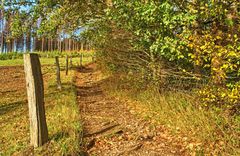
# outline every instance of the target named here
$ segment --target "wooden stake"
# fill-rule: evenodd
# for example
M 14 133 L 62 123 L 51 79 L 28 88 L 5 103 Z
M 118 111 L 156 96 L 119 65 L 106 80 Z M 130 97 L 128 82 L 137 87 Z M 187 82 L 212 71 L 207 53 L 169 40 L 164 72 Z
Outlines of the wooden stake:
M 72 56 L 70 56 L 70 68 L 74 67 L 73 66 L 72 61 Z
M 83 65 L 83 54 L 81 52 L 80 59 L 80 67 L 84 66 Z
M 60 69 L 59 60 L 58 56 L 55 57 L 56 71 L 56 75 L 57 87 L 60 91 L 62 88 L 60 74 Z
M 26 81 L 27 92 L 28 98 L 29 115 L 30 123 L 30 139 L 31 145 L 35 146 L 33 147 L 38 147 L 42 145 L 48 141 L 48 133 L 45 114 L 44 101 L 44 90 L 43 81 L 40 62 L 37 54 L 24 54 L 24 66 Z
M 68 54 L 66 57 L 66 75 L 68 75 Z

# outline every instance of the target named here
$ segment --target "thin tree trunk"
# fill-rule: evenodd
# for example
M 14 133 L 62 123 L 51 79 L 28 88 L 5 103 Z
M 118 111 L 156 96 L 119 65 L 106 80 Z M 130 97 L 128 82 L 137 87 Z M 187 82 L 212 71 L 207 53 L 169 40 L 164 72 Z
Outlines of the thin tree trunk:
M 62 52 L 62 42 L 60 38 L 60 52 Z
M 50 42 L 51 51 L 53 51 L 53 39 L 51 37 Z
M 31 37 L 30 32 L 29 32 L 26 37 L 26 51 L 30 51 L 31 49 Z
M 1 21 L 1 53 L 3 53 L 4 45 L 4 9 L 1 9 L 1 19 L 0 17 Z
M 45 49 L 44 50 L 45 45 L 44 43 L 45 41 L 44 37 L 43 36 L 42 39 L 42 49 L 41 47 L 42 53 Z
M 71 45 L 72 47 L 71 43 L 71 39 L 69 39 L 69 51 L 71 51 Z
M 69 61 L 68 56 L 68 54 L 66 57 L 66 75 L 68 75 L 68 67 L 69 69 L 68 64 L 69 66 L 68 59 Z
M 50 39 L 48 37 L 47 41 L 48 40 L 47 50 L 50 51 L 51 51 L 50 43 Z
M 85 50 L 84 49 L 83 41 L 81 41 L 81 51 Z

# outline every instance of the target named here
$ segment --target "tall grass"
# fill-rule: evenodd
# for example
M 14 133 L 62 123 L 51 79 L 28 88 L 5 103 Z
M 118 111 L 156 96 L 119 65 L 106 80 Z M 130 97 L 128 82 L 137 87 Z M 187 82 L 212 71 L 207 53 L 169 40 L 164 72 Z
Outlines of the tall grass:
M 23 58 L 19 59 L 7 60 L 0 60 L 0 66 L 14 66 L 23 65 Z M 55 63 L 55 59 L 52 58 L 54 57 L 40 57 L 40 61 L 42 65 L 53 65 Z M 92 55 L 95 55 L 92 53 L 85 53 L 87 54 L 83 54 L 83 64 L 88 63 L 92 61 Z M 80 57 L 75 56 L 75 57 L 72 58 L 72 62 L 73 66 L 79 66 L 80 64 Z M 60 57 L 59 61 L 60 61 L 61 66 L 65 66 L 65 61 L 66 61 L 65 57 L 61 56 L 63 57 Z
M 189 151 L 199 155 L 211 154 L 216 155 L 239 155 L 240 142 L 239 138 L 240 134 L 240 116 L 229 116 L 219 109 L 208 109 L 208 110 L 201 108 L 195 94 L 177 91 L 160 91 L 154 86 L 148 86 L 138 83 L 141 81 L 130 81 L 125 78 L 121 79 L 121 76 L 118 75 L 108 81 L 105 87 L 111 95 L 125 99 L 129 99 L 128 105 L 131 109 L 135 109 L 138 115 L 152 121 L 156 124 L 164 125 L 169 128 L 174 135 L 181 135 L 183 142 L 187 142 L 185 146 Z

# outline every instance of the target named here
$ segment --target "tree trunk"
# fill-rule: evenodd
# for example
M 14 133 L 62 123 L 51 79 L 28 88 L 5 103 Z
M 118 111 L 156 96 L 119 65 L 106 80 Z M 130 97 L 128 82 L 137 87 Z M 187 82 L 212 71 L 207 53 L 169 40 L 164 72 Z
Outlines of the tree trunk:
M 81 41 L 81 51 L 85 50 L 84 49 L 83 41 Z
M 72 44 L 71 39 L 67 39 L 69 40 L 69 51 L 73 50 L 71 48 L 71 45 L 72 47 L 71 42 Z
M 3 53 L 4 49 L 4 9 L 1 9 L 1 19 L 0 17 L 1 21 L 1 44 L 0 42 L 1 46 L 1 53 Z
M 68 54 L 66 57 L 66 75 L 68 75 Z
M 42 52 L 45 51 L 45 40 L 43 36 L 42 38 L 42 46 L 41 50 L 42 48 Z
M 26 51 L 28 51 L 28 53 L 31 49 L 31 37 L 30 32 L 29 32 L 26 37 Z

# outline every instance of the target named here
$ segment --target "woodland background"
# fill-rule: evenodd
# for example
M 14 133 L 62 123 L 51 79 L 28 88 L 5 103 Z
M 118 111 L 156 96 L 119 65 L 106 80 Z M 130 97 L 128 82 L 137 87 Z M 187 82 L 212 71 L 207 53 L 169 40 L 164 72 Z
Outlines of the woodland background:
M 196 112 L 188 116 L 188 105 L 180 107 L 190 121 L 192 117 L 198 118 L 198 113 L 204 111 L 205 117 L 209 115 L 209 122 L 202 124 L 203 119 L 192 119 L 198 125 L 202 125 L 202 129 L 196 130 L 200 133 L 206 130 L 206 136 L 201 139 L 209 143 L 208 139 L 210 132 L 216 142 L 223 141 L 226 146 L 223 150 L 229 151 L 233 148 L 235 152 L 239 147 L 239 139 L 235 139 L 239 136 L 240 103 L 240 2 L 236 0 L 141 0 L 134 1 L 118 0 L 80 0 L 76 1 L 64 0 L 10 0 L 1 2 L 0 27 L 1 44 L 1 53 L 45 51 L 75 51 L 93 48 L 97 56 L 97 63 L 102 70 L 118 79 L 119 85 L 117 89 L 136 91 L 135 98 L 142 99 L 141 94 L 160 98 L 179 95 L 184 96 L 188 100 L 193 99 L 190 105 Z M 178 106 L 174 106 L 174 110 L 169 109 L 164 111 L 177 111 Z M 212 126 L 211 130 L 207 129 Z

